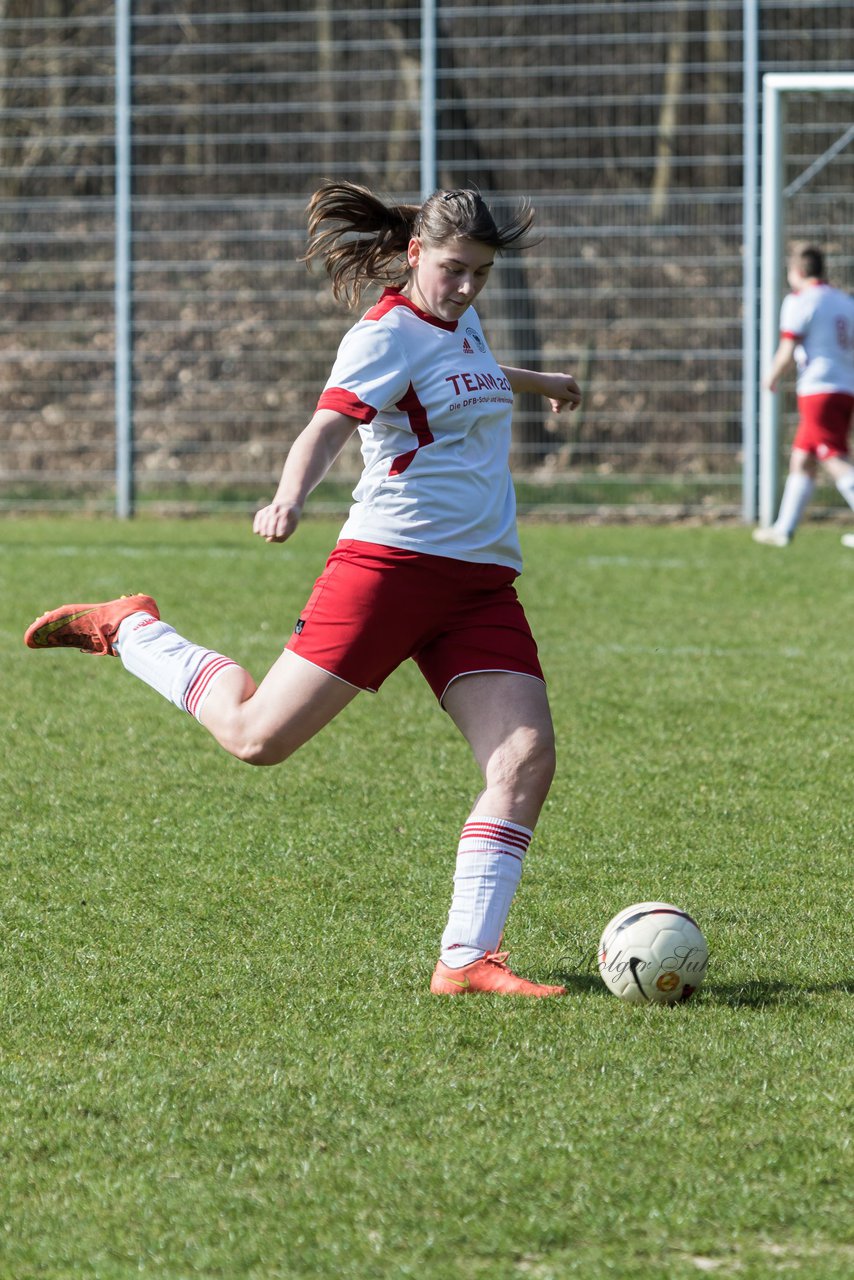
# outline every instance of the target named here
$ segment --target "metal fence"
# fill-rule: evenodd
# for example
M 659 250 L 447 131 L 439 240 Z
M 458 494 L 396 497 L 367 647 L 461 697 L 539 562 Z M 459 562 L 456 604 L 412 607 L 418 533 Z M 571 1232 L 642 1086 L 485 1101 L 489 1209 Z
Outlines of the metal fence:
M 306 201 L 321 179 L 346 176 L 401 200 L 420 197 L 426 148 L 434 148 L 437 185 L 476 184 L 500 211 L 528 195 L 536 206 L 541 243 L 521 258 L 503 258 L 481 308 L 495 354 L 507 362 L 573 369 L 585 389 L 584 407 L 570 418 L 551 420 L 536 403 L 517 406 L 514 467 L 523 510 L 741 513 L 753 458 L 745 458 L 745 333 L 756 321 L 748 269 L 755 253 L 745 209 L 754 202 L 759 79 L 763 70 L 848 70 L 854 53 L 850 3 L 720 0 L 603 0 L 587 3 L 341 3 L 253 0 L 250 12 L 238 12 L 225 0 L 189 0 L 178 12 L 156 0 L 134 0 L 130 17 L 129 168 L 121 167 L 120 8 L 96 0 L 7 0 L 0 6 L 0 230 L 4 267 L 0 281 L 0 508 L 113 509 L 117 499 L 117 403 L 130 413 L 130 465 L 137 508 L 199 510 L 267 501 L 288 445 L 310 416 L 341 335 L 353 319 L 301 263 Z M 827 246 L 836 283 L 854 287 L 853 148 L 845 149 L 793 197 L 790 225 Z M 854 99 L 802 95 L 790 117 L 792 182 L 854 121 Z M 353 445 L 315 499 L 314 508 L 346 506 L 359 457 Z M 128 268 L 128 388 L 121 386 L 121 345 L 122 251 Z M 129 181 L 129 236 L 122 233 L 122 173 Z

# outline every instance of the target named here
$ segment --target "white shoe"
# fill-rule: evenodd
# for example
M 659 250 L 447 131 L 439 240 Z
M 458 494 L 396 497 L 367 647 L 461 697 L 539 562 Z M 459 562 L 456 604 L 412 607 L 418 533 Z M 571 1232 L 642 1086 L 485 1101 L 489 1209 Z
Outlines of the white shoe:
M 774 526 L 764 528 L 757 528 L 753 530 L 752 537 L 754 541 L 763 545 L 779 548 L 784 548 L 790 545 L 792 539 L 791 535 L 778 531 Z M 854 539 L 852 539 L 852 545 L 854 545 Z
M 848 548 L 854 549 L 854 534 L 844 534 L 841 538 L 842 545 Z

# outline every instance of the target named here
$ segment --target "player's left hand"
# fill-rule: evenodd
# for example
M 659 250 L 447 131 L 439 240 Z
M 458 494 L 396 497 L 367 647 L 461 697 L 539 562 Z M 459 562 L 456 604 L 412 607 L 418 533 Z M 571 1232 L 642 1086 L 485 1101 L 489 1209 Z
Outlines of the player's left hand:
M 573 412 L 580 404 L 582 397 L 580 389 L 574 377 L 568 374 L 545 374 L 544 379 L 543 394 L 548 398 L 551 409 L 556 415 L 566 408 Z

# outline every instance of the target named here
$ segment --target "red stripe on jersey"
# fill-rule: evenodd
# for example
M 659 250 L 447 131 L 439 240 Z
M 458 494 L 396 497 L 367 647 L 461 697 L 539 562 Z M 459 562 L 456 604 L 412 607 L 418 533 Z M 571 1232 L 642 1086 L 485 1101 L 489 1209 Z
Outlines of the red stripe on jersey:
M 316 406 L 317 410 L 324 409 L 329 409 L 368 424 L 376 416 L 377 410 L 359 399 L 354 393 L 343 388 L 334 387 L 325 389 L 321 395 Z
M 401 475 L 408 467 L 419 450 L 434 441 L 434 437 L 429 427 L 426 411 L 420 402 L 411 383 L 402 399 L 394 406 L 408 415 L 410 427 L 418 441 L 416 448 L 393 459 L 388 476 Z
M 781 331 L 780 335 L 781 339 L 787 339 L 800 342 L 803 336 L 803 335 L 794 333 L 787 331 Z

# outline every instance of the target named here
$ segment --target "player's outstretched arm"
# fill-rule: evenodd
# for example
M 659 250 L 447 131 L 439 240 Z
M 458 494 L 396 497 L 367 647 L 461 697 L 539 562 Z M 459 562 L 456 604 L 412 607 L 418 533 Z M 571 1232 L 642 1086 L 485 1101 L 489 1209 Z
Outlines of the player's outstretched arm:
M 510 382 L 514 395 L 522 393 L 541 394 L 548 398 L 553 412 L 558 413 L 567 406 L 571 411 L 577 408 L 581 401 L 581 391 L 573 375 L 562 373 L 544 373 L 505 366 L 500 366 L 503 372 Z
M 351 417 L 325 409 L 317 412 L 295 441 L 286 458 L 278 487 L 272 502 L 258 511 L 254 517 L 253 532 L 271 542 L 282 542 L 291 536 L 297 527 L 306 498 L 325 476 L 356 428 L 356 421 Z

